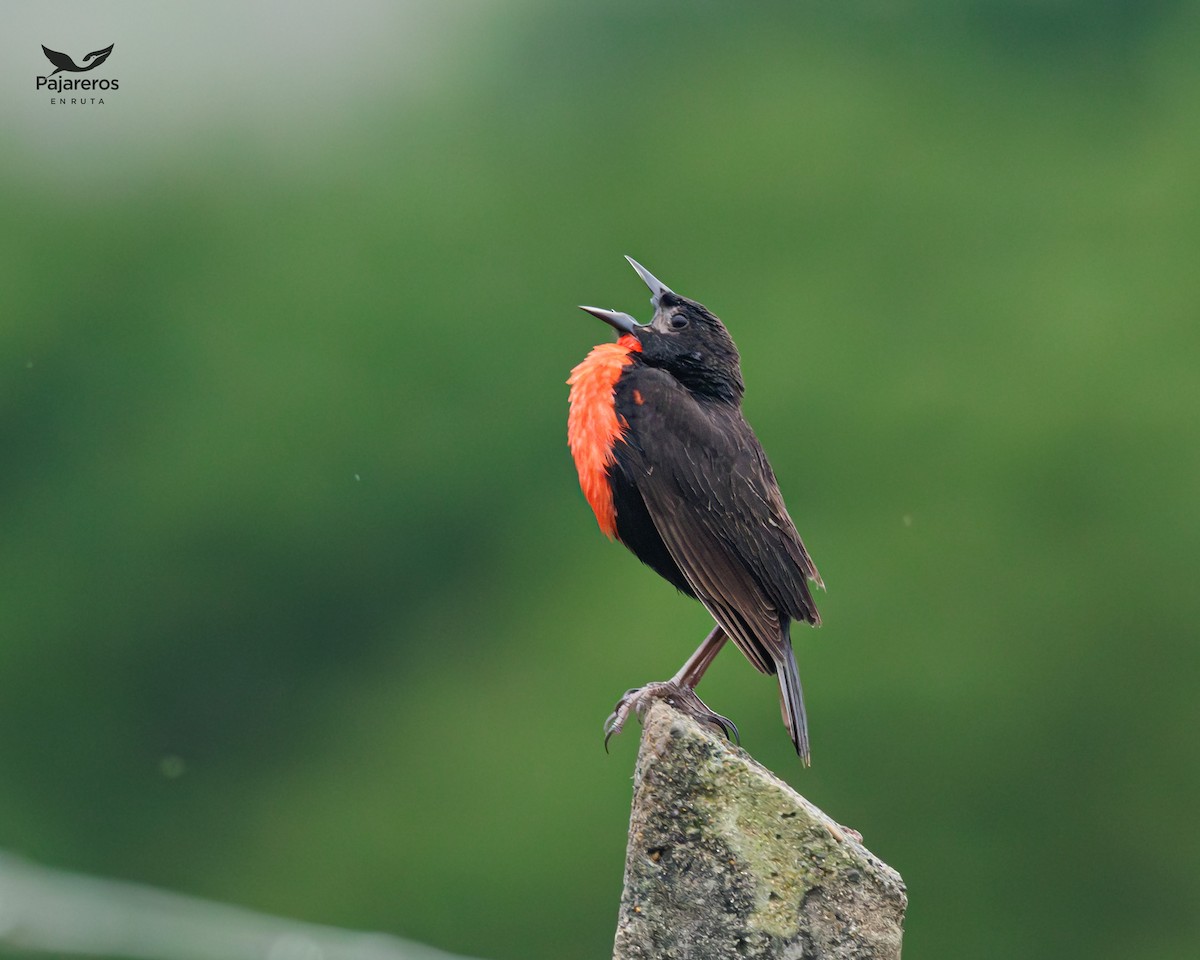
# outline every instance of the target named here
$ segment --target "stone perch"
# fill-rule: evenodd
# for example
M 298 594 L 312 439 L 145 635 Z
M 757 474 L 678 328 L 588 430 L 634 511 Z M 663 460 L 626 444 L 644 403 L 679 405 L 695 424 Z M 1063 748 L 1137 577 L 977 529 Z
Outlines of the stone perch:
M 862 846 L 857 835 L 839 825 L 737 747 L 659 700 L 646 713 L 636 771 L 624 886 L 613 960 L 767 960 L 900 960 L 902 926 L 907 900 L 901 876 Z

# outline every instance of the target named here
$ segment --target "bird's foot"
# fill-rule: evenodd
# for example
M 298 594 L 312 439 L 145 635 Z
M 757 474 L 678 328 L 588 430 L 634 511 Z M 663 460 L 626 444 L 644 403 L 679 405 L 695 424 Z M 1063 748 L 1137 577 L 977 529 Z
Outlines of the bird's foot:
M 734 722 L 710 709 L 698 696 L 693 688 L 673 681 L 663 681 L 628 690 L 617 703 L 604 725 L 604 742 L 606 751 L 612 737 L 620 733 L 631 712 L 636 712 L 640 720 L 653 700 L 662 700 L 681 712 L 703 723 L 719 729 L 728 739 L 740 743 L 739 732 Z

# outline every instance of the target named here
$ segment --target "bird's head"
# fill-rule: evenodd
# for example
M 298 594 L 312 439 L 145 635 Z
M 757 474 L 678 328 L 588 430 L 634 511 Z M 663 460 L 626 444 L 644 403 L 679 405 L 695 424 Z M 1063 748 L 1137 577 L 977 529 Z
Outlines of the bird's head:
M 677 294 L 630 257 L 625 257 L 652 291 L 651 302 L 656 311 L 649 324 L 641 324 L 628 314 L 587 306 L 580 308 L 608 323 L 624 335 L 631 335 L 639 341 L 641 348 L 637 355 L 642 362 L 670 373 L 694 394 L 735 403 L 740 402 L 744 389 L 737 348 L 722 322 L 702 304 Z

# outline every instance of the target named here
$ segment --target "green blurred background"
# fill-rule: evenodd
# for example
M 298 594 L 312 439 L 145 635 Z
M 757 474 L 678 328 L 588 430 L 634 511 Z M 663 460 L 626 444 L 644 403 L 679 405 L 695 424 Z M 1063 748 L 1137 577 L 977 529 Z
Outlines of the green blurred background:
M 701 693 L 741 725 L 744 745 L 901 871 L 910 889 L 906 957 L 1194 958 L 1200 936 L 1197 591 L 1200 457 L 1200 10 L 1171 0 L 780 3 L 380 4 L 340 6 L 10 5 L 4 50 L 0 226 L 0 847 L 49 865 L 138 881 L 322 923 L 388 931 L 485 958 L 596 958 L 611 952 L 637 734 L 628 731 L 605 757 L 599 727 L 621 690 L 672 673 L 707 629 L 706 614 L 598 534 L 564 444 L 567 371 L 610 331 L 574 308 L 588 302 L 649 316 L 645 289 L 621 258 L 627 253 L 725 318 L 742 351 L 748 410 L 826 582 L 823 629 L 795 635 L 813 721 L 814 767 L 801 770 L 781 726 L 774 686 L 731 652 L 720 657 Z M 122 83 L 102 108 L 54 107 L 32 89 L 44 44 L 76 55 L 116 41 L 106 72 Z

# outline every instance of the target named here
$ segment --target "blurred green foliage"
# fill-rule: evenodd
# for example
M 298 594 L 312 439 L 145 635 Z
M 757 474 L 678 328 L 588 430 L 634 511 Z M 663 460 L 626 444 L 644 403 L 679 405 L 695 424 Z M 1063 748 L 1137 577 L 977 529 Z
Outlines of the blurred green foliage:
M 911 895 L 906 951 L 915 957 L 1193 957 L 1197 938 L 1197 667 L 1200 428 L 1200 68 L 1196 9 L 1178 3 L 980 3 L 609 6 L 528 9 L 502 17 L 436 97 L 396 104 L 381 92 L 306 167 L 282 173 L 231 139 L 160 167 L 135 189 L 57 189 L 10 161 L 0 167 L 0 457 L 0 845 L 49 864 L 152 883 L 319 922 L 387 930 L 494 959 L 605 956 L 615 922 L 636 731 L 602 752 L 599 724 L 625 687 L 671 674 L 707 628 L 706 615 L 600 536 L 578 490 L 565 445 L 565 375 L 607 330 L 574 309 L 579 302 L 649 313 L 625 252 L 724 317 L 741 347 L 749 391 L 746 405 L 828 586 L 820 632 L 796 631 L 813 724 L 814 768 L 801 771 L 780 725 L 774 685 L 728 652 L 701 692 L 740 723 L 745 745 L 904 873 Z

